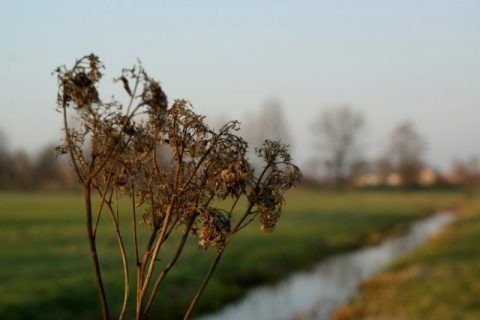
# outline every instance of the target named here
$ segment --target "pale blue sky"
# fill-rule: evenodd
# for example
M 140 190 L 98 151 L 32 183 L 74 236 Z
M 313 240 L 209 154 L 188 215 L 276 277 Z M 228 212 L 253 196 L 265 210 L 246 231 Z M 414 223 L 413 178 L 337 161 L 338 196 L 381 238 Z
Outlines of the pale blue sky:
M 107 67 L 104 88 L 105 98 L 113 92 L 111 80 L 118 75 L 122 67 L 131 67 L 139 57 L 150 75 L 160 80 L 170 100 L 181 97 L 190 100 L 198 112 L 214 119 L 246 119 L 249 114 L 256 113 L 264 102 L 276 97 L 281 103 L 294 139 L 294 157 L 304 164 L 313 157 L 311 134 L 307 128 L 324 108 L 347 104 L 365 114 L 369 129 L 367 144 L 369 154 L 376 155 L 385 148 L 390 131 L 402 121 L 411 120 L 428 142 L 427 160 L 433 165 L 447 168 L 455 156 L 467 156 L 480 153 L 480 1 L 471 0 L 389 1 L 198 1 L 3 1 L 0 13 L 0 111 L 0 129 L 7 134 L 11 149 L 28 149 L 35 152 L 50 142 L 57 143 L 61 134 L 61 118 L 55 111 L 56 80 L 50 73 L 61 64 L 72 65 L 75 59 L 92 52 L 100 56 Z

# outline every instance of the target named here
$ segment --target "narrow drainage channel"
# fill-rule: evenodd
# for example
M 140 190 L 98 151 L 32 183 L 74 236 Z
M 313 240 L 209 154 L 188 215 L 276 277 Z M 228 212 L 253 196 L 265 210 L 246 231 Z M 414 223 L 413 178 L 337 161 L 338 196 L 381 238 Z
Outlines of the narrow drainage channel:
M 387 240 L 376 246 L 363 248 L 352 252 L 338 255 L 322 261 L 310 271 L 296 273 L 284 280 L 274 285 L 262 286 L 251 290 L 246 297 L 239 301 L 231 304 L 213 314 L 201 317 L 197 320 L 242 320 L 246 319 L 269 320 L 285 320 L 300 319 L 321 320 L 328 319 L 334 309 L 345 303 L 358 294 L 358 285 L 361 281 L 378 273 L 381 268 L 387 265 L 397 258 L 408 253 L 425 244 L 431 235 L 439 230 L 454 219 L 454 214 L 450 212 L 442 212 L 414 223 L 405 234 Z

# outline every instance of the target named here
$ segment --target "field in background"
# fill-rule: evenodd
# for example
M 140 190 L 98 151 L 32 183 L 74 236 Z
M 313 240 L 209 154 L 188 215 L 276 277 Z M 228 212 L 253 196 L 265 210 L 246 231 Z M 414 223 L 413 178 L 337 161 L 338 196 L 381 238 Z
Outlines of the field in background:
M 337 311 L 336 320 L 377 319 L 433 319 L 437 320 L 448 319 L 476 320 L 480 318 L 480 201 L 477 200 L 459 212 L 458 219 L 432 239 L 428 245 L 408 256 L 400 259 L 383 273 L 366 281 L 362 286 L 362 297 Z
M 393 192 L 360 192 L 334 193 L 297 189 L 287 195 L 287 204 L 274 234 L 264 235 L 256 224 L 244 230 L 232 242 L 198 305 L 197 312 L 214 311 L 226 303 L 243 295 L 249 287 L 262 283 L 275 281 L 295 270 L 309 267 L 319 260 L 331 254 L 378 242 L 384 237 L 402 231 L 411 221 L 440 210 L 460 206 L 465 198 L 458 192 L 419 192 L 404 194 Z M 0 194 L 0 298 L 0 319 L 97 319 L 100 312 L 85 235 L 82 196 L 76 195 Z M 213 249 L 199 250 L 194 238 L 178 262 L 169 274 L 168 281 L 160 289 L 153 311 L 167 319 L 178 318 L 185 312 L 187 304 L 200 284 L 214 253 Z M 118 308 L 122 299 L 122 273 L 115 238 L 104 237 L 101 241 L 100 254 L 108 296 L 112 304 L 112 311 Z M 163 252 L 159 258 L 165 264 L 172 252 Z M 111 224 L 105 216 L 100 229 L 110 228 Z M 129 219 L 126 215 L 124 222 L 128 225 Z M 166 249 L 174 250 L 170 245 Z

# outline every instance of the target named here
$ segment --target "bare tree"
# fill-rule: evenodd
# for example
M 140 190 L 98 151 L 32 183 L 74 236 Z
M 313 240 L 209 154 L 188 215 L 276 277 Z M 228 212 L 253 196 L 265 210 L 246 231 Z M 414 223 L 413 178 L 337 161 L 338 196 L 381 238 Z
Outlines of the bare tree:
M 35 182 L 38 189 L 46 191 L 50 190 L 59 190 L 61 182 L 61 176 L 60 163 L 55 161 L 55 155 L 54 146 L 50 145 L 42 149 L 37 156 L 37 158 L 33 167 L 33 174 Z
M 0 189 L 23 190 L 29 190 L 38 189 L 45 190 L 54 188 L 59 189 L 61 181 L 60 176 L 60 168 L 55 161 L 55 153 L 52 146 L 42 149 L 34 163 L 27 152 L 20 150 L 13 152 L 9 151 L 6 135 L 0 131 Z
M 11 187 L 11 183 L 14 176 L 14 170 L 12 160 L 10 155 L 8 151 L 8 140 L 6 134 L 0 130 L 0 190 L 5 189 Z
M 315 135 L 315 144 L 317 148 L 321 153 L 323 157 L 323 163 L 331 173 L 334 179 L 335 185 L 339 188 L 343 187 L 350 173 L 351 166 L 359 160 L 360 156 L 360 142 L 365 126 L 364 118 L 361 113 L 357 112 L 346 106 L 329 109 L 323 112 L 314 123 L 313 127 L 313 131 Z
M 15 175 L 15 183 L 14 187 L 23 190 L 30 190 L 34 188 L 36 183 L 32 166 L 31 161 L 27 154 L 23 151 L 18 151 L 12 155 L 12 162 L 14 167 Z
M 420 171 L 424 165 L 423 160 L 423 156 L 426 149 L 426 143 L 423 137 L 418 133 L 410 122 L 404 122 L 397 126 L 393 131 L 390 138 L 390 144 L 388 153 L 393 169 L 400 175 L 400 186 L 405 190 L 409 190 L 417 184 Z
M 262 107 L 259 114 L 251 118 L 249 126 L 247 128 L 246 135 L 246 139 L 256 144 L 261 144 L 266 139 L 274 139 L 286 143 L 290 143 L 290 136 L 284 115 L 282 107 L 279 101 L 275 99 L 273 99 L 266 102 Z
M 379 178 L 379 184 L 383 185 L 387 185 L 388 183 L 388 178 L 390 174 L 394 172 L 394 170 L 389 154 L 386 152 L 379 156 L 373 164 L 374 170 L 377 174 Z
M 146 319 L 157 291 L 183 251 L 189 237 L 196 237 L 201 248 L 213 248 L 217 253 L 183 319 L 188 318 L 207 284 L 231 238 L 257 218 L 264 232 L 272 232 L 279 218 L 284 201 L 282 194 L 301 178 L 300 170 L 292 162 L 287 146 L 277 141 L 266 140 L 256 151 L 257 156 L 264 160 L 264 167 L 257 174 L 246 156 L 248 145 L 245 140 L 234 133 L 240 129 L 237 121 L 228 122 L 217 131 L 207 126 L 204 117 L 193 112 L 191 105 L 186 100 L 177 100 L 168 109 L 167 98 L 159 83 L 150 77 L 141 66 L 123 69 L 118 81 L 122 83 L 129 101 L 125 106 L 117 101 L 102 103 L 96 88 L 102 76 L 103 65 L 95 55 L 91 54 L 77 61 L 72 68 L 60 67 L 56 70 L 59 88 L 57 99 L 58 110 L 63 114 L 65 136 L 63 145 L 56 148 L 58 154 L 68 154 L 84 193 L 87 237 L 104 320 L 110 317 L 109 305 L 103 280 L 96 235 L 105 232 L 98 223 L 103 211 L 111 220 L 113 227 L 111 235 L 117 239 L 124 276 L 124 296 L 119 318 L 125 318 L 129 301 L 130 284 L 129 267 L 133 266 L 136 272 L 135 299 L 135 315 L 127 318 Z M 127 220 L 120 218 L 123 207 L 119 204 L 122 197 L 129 199 L 130 228 L 133 234 L 133 252 L 127 252 L 121 225 Z M 167 241 L 177 249 L 170 261 L 160 268 L 158 264 L 159 254 Z M 69 126 L 69 114 L 73 111 L 81 122 L 78 130 Z M 149 227 L 146 243 L 141 242 L 139 223 Z M 247 205 L 240 212 L 236 211 L 243 197 Z M 101 203 L 99 207 L 93 206 L 93 198 L 96 193 Z M 169 148 L 168 156 L 159 148 Z M 179 237 L 170 237 L 178 231 Z M 90 148 L 83 148 L 88 141 Z
M 471 195 L 475 189 L 480 185 L 480 162 L 478 158 L 474 156 L 464 160 L 460 159 L 454 160 L 452 167 L 452 172 L 457 183 L 463 189 L 465 193 Z
M 267 139 L 274 139 L 290 146 L 291 140 L 286 121 L 284 115 L 282 107 L 279 101 L 275 99 L 272 99 L 263 104 L 258 114 L 250 114 L 247 118 L 242 129 L 242 132 L 246 140 L 253 145 L 259 145 Z M 253 163 L 256 167 L 260 167 L 263 165 L 261 161 L 255 161 L 254 159 Z M 249 155 L 250 158 L 255 159 L 255 157 L 252 149 Z

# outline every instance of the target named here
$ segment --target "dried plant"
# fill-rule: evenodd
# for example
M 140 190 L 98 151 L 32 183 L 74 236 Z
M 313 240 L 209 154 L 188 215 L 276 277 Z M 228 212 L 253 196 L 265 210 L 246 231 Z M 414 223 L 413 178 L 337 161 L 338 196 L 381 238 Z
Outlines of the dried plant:
M 264 232 L 272 232 L 280 216 L 284 202 L 283 193 L 301 178 L 301 172 L 292 162 L 286 146 L 278 142 L 266 140 L 255 152 L 265 161 L 264 169 L 256 173 L 246 157 L 248 144 L 234 133 L 240 129 L 237 121 L 228 122 L 218 132 L 211 129 L 204 123 L 204 117 L 196 114 L 187 100 L 177 100 L 168 109 L 167 98 L 159 83 L 150 77 L 140 64 L 130 69 L 124 69 L 115 81 L 121 83 L 128 98 L 127 106 L 115 100 L 106 103 L 102 101 L 97 90 L 104 68 L 98 57 L 92 54 L 79 59 L 70 70 L 64 66 L 55 69 L 58 80 L 57 108 L 63 115 L 65 135 L 63 144 L 56 148 L 57 154 L 68 154 L 84 193 L 88 241 L 104 319 L 110 318 L 97 247 L 97 235 L 101 213 L 107 212 L 113 223 L 113 232 L 117 240 L 123 265 L 125 290 L 120 319 L 124 319 L 130 298 L 129 260 L 133 259 L 136 267 L 135 319 L 145 319 L 161 283 L 180 255 L 189 236 L 197 237 L 200 248 L 214 248 L 217 252 L 212 264 L 185 314 L 187 320 L 203 291 L 227 245 L 237 232 L 258 217 Z M 131 224 L 133 236 L 133 252 L 127 252 L 119 218 L 122 207 L 117 203 L 122 196 L 130 199 L 131 220 L 121 222 Z M 168 236 L 180 229 L 182 233 L 175 255 L 160 272 L 154 272 L 160 251 L 166 241 L 173 238 Z M 141 250 L 138 237 L 140 223 L 148 226 L 149 237 L 145 249 Z M 241 197 L 247 198 L 247 205 L 240 214 L 233 214 Z M 219 204 L 226 199 L 233 199 L 231 207 L 226 211 Z M 95 192 L 101 201 L 98 210 L 93 208 L 92 202 Z M 75 127 L 70 125 L 71 111 L 80 124 Z M 167 156 L 165 150 L 169 150 L 171 156 Z

